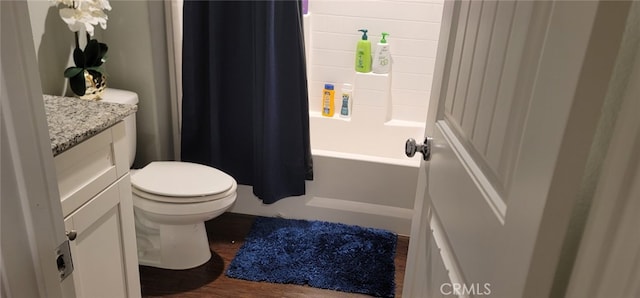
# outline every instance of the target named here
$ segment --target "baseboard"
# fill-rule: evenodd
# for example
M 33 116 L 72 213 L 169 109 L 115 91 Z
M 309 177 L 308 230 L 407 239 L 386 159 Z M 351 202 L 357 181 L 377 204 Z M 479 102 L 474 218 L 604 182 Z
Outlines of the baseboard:
M 319 220 L 384 229 L 406 236 L 410 235 L 411 221 L 414 210 L 404 208 L 336 199 L 316 197 L 308 195 L 286 198 L 272 204 L 263 204 L 261 200 L 254 196 L 250 186 L 238 185 L 238 197 L 235 204 L 227 211 L 235 213 L 263 216 L 315 220 Z

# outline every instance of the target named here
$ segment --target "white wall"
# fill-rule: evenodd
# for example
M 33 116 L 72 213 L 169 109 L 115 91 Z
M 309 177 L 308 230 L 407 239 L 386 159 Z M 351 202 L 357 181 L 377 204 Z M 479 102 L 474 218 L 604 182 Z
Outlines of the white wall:
M 43 94 L 62 95 L 66 94 L 68 87 L 67 79 L 63 75 L 64 70 L 69 66 L 73 65 L 71 56 L 74 46 L 74 35 L 60 17 L 58 10 L 51 1 L 41 0 L 29 0 L 28 5 L 34 43 L 38 61 Z
M 103 41 L 109 45 L 108 59 L 106 63 L 106 68 L 109 75 L 108 85 L 112 87 L 137 92 L 140 98 L 137 115 L 137 153 L 134 167 L 141 167 L 155 160 L 173 160 L 172 120 L 170 106 L 167 43 L 165 26 L 164 5 L 162 1 L 148 0 L 115 1 L 111 0 L 112 10 L 109 14 L 108 29 L 103 31 Z
M 390 77 L 391 89 L 390 98 L 381 98 L 385 94 L 373 92 L 370 85 L 379 85 L 380 79 L 372 76 L 358 79 L 354 96 L 353 109 L 354 115 L 360 110 L 368 110 L 372 107 L 388 108 L 387 120 L 397 120 L 425 122 L 430 91 L 443 6 L 443 0 L 351 0 L 345 1 L 323 0 L 309 0 L 311 47 L 307 49 L 307 54 L 311 55 L 309 68 L 309 98 L 311 111 L 320 112 L 320 96 L 324 83 L 333 82 L 338 89 L 344 83 L 356 83 L 356 74 L 354 70 L 356 44 L 362 35 L 356 30 L 364 28 L 368 29 L 373 52 L 382 32 L 391 33 L 386 39 L 390 45 L 394 63 Z

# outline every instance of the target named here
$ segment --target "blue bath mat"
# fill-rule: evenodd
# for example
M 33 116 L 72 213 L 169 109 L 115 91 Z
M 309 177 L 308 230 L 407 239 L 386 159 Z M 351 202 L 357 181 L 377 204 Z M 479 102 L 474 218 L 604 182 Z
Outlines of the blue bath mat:
M 384 230 L 327 222 L 258 217 L 254 223 L 244 243 L 230 264 L 225 274 L 230 277 L 254 281 L 264 281 L 278 283 L 305 284 L 314 287 L 384 297 L 395 297 L 395 272 L 394 259 L 397 240 L 397 234 Z

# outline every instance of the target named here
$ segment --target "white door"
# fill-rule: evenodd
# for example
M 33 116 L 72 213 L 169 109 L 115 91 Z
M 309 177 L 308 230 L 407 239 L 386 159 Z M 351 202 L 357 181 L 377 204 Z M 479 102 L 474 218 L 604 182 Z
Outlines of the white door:
M 62 282 L 59 269 L 63 267 L 70 268 L 69 262 L 59 257 L 60 253 L 59 247 L 66 242 L 61 206 L 57 186 L 38 72 L 28 14 L 27 3 L 23 1 L 0 1 L 2 44 L 0 54 L 0 114 L 1 212 L 1 243 L 0 272 L 1 278 L 0 297 L 75 297 L 73 289 L 73 276 L 69 275 Z
M 589 150 L 616 56 L 630 3 L 610 3 L 594 1 L 446 1 L 426 133 L 431 139 L 431 160 L 421 164 L 404 294 L 409 297 L 439 296 L 546 297 L 551 291 L 564 238 L 578 192 Z

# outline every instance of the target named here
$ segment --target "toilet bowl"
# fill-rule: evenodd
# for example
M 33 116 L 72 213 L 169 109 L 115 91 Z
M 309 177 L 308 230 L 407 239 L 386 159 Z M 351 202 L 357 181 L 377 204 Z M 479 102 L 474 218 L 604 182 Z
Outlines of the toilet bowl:
M 168 162 L 151 162 L 140 170 L 130 170 L 139 264 L 161 268 L 181 270 L 199 266 L 210 260 L 211 254 L 204 222 L 218 216 L 232 206 L 236 198 L 237 183 L 232 177 L 223 172 L 208 166 L 192 163 L 172 161 Z M 138 104 L 138 95 L 130 91 L 107 88 L 101 101 L 122 104 Z M 124 119 L 126 136 L 129 144 L 129 165 L 132 167 L 136 149 L 136 124 L 135 113 Z
M 131 176 L 139 264 L 161 268 L 182 270 L 199 266 L 207 262 L 211 256 L 204 222 L 221 214 L 235 202 L 237 185 L 232 177 L 214 168 L 194 163 L 178 162 L 153 162 L 142 169 L 134 171 Z

